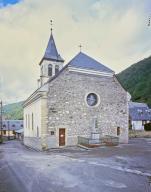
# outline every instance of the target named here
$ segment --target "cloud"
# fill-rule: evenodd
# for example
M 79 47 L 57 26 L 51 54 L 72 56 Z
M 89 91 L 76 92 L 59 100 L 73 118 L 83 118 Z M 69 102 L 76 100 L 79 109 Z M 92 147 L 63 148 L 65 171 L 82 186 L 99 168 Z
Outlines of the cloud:
M 38 64 L 44 53 L 50 33 L 50 19 L 54 19 L 54 28 L 53 32 L 57 47 L 61 55 L 66 60 L 66 64 L 79 50 L 78 45 L 83 44 L 83 51 L 90 55 L 117 72 L 119 72 L 135 62 L 148 56 L 151 54 L 151 28 L 147 28 L 147 20 L 149 13 L 150 0 L 129 0 L 125 1 L 117 0 L 82 0 L 73 1 L 69 0 L 47 0 L 43 1 L 39 0 L 24 0 L 12 6 L 8 6 L 0 10 L 0 67 L 1 87 L 0 94 L 4 101 L 9 102 L 26 99 L 36 88 L 40 70 Z

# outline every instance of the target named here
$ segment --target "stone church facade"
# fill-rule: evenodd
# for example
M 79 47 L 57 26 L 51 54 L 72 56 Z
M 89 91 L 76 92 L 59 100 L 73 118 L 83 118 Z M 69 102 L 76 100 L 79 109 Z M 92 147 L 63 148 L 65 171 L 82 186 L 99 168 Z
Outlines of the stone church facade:
M 24 125 L 25 129 L 24 134 L 24 144 L 36 148 L 41 149 L 56 148 L 62 146 L 70 146 L 77 145 L 78 141 L 78 137 L 91 138 L 93 133 L 99 136 L 100 139 L 106 135 L 114 136 L 118 136 L 121 143 L 128 143 L 128 119 L 129 115 L 128 110 L 128 95 L 118 81 L 113 71 L 87 55 L 80 51 L 70 62 L 63 67 L 64 61 L 58 53 L 52 34 L 51 34 L 45 54 L 40 63 L 41 71 L 40 83 L 39 88 L 24 102 Z

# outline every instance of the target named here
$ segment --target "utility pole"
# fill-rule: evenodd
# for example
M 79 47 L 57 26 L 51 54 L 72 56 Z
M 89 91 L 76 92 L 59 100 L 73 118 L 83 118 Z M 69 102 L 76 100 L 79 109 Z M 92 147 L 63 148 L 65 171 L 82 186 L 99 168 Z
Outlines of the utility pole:
M 3 119 L 3 116 L 2 118 L 3 112 L 3 108 L 2 101 L 0 101 L 0 126 L 1 134 L 0 136 L 1 140 L 2 143 L 3 139 L 3 121 L 2 123 Z
M 10 127 L 9 120 L 7 121 L 8 123 L 8 140 L 10 140 Z

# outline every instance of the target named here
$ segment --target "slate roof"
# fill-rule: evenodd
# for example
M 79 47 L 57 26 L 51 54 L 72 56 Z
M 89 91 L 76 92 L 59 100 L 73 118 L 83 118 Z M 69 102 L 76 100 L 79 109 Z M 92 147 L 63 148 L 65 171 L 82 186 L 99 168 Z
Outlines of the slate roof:
M 18 130 L 23 128 L 23 120 L 3 120 L 2 124 L 3 122 L 3 130 Z
M 79 52 L 68 64 L 69 67 L 73 67 L 83 69 L 93 70 L 96 71 L 110 73 L 114 73 L 114 71 L 113 71 L 107 67 L 97 61 L 89 56 L 82 52 Z
M 59 54 L 57 50 L 55 42 L 53 36 L 53 34 L 51 33 L 47 46 L 43 59 L 47 59 L 52 60 L 59 61 L 63 62 L 64 60 Z
M 148 108 L 148 105 L 145 103 L 140 103 L 134 102 L 130 102 L 129 104 L 129 108 Z
M 129 113 L 131 120 L 136 121 L 144 121 L 142 120 L 148 121 L 146 120 L 151 121 L 151 109 L 149 109 L 148 105 L 144 103 L 130 102 L 129 105 Z

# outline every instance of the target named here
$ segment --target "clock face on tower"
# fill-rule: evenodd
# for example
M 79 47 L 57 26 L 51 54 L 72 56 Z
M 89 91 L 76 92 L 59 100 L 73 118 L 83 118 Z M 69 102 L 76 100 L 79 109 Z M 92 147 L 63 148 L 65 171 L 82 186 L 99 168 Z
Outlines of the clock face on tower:
M 89 95 L 88 93 L 87 100 L 87 104 L 90 106 L 95 106 L 98 102 L 98 98 L 96 94 L 92 93 L 90 93 Z

